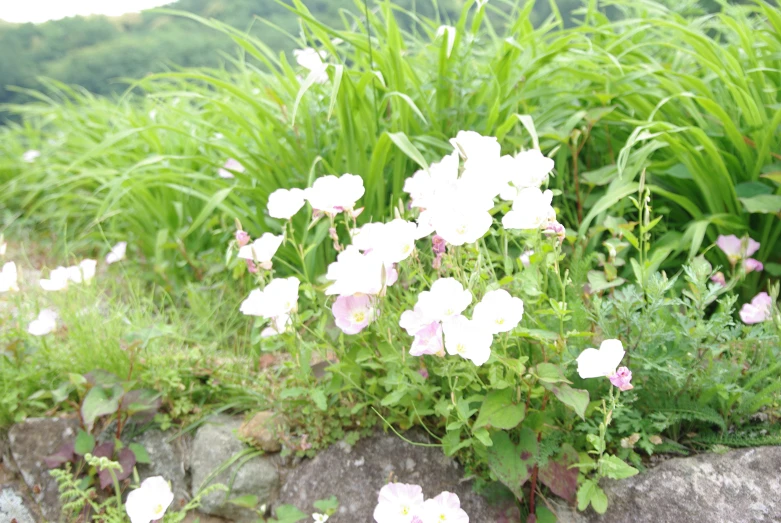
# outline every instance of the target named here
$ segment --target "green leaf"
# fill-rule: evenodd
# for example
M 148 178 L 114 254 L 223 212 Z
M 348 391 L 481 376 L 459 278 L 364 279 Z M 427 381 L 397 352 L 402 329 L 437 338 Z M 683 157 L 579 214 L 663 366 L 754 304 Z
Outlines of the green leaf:
M 511 389 L 504 389 L 490 392 L 485 398 L 479 412 L 477 419 L 474 424 L 473 429 L 477 429 L 481 427 L 489 427 L 498 429 L 509 430 L 515 427 L 523 420 L 525 412 L 525 406 L 522 404 L 515 404 L 513 390 Z
M 336 512 L 337 508 L 338 510 L 339 503 L 336 496 L 332 496 L 327 499 L 318 500 L 313 503 L 314 508 L 321 512 L 330 515 Z
M 781 212 L 781 195 L 764 194 L 748 198 L 739 198 L 746 210 L 750 213 L 764 213 L 775 214 Z
M 549 390 L 563 403 L 574 410 L 582 419 L 585 419 L 585 411 L 589 402 L 589 394 L 587 390 L 575 389 L 566 384 L 559 385 L 542 382 L 540 383 Z
M 309 392 L 310 397 L 314 402 L 318 409 L 322 411 L 327 411 L 327 399 L 325 393 L 320 389 L 311 389 Z
M 507 432 L 495 432 L 492 436 L 493 445 L 487 449 L 487 458 L 489 467 L 499 480 L 513 492 L 519 499 L 523 499 L 522 487 L 530 477 L 538 455 L 538 446 L 536 433 L 524 427 L 520 432 L 520 440 L 517 445 L 512 442 Z
M 735 191 L 739 199 L 740 198 L 751 198 L 759 195 L 772 194 L 773 192 L 772 188 L 763 183 L 755 181 L 741 183 L 735 186 Z
M 486 428 L 480 428 L 473 431 L 473 436 L 484 445 L 488 447 L 492 446 L 492 442 L 490 434 Z
M 761 175 L 761 177 L 766 178 L 772 181 L 777 184 L 781 185 L 781 171 L 777 172 L 772 172 L 766 173 Z
M 74 448 L 74 452 L 82 456 L 88 453 L 92 452 L 95 446 L 95 438 L 90 434 L 80 429 L 75 439 Z
M 541 363 L 532 369 L 534 373 L 541 382 L 550 383 L 572 383 L 566 379 L 560 366 L 550 363 Z
M 141 445 L 137 443 L 132 443 L 127 446 L 134 453 L 137 463 L 150 464 L 151 460 L 146 449 Z
M 604 290 L 622 285 L 625 281 L 623 278 L 619 277 L 611 281 L 608 281 L 605 273 L 601 271 L 590 270 L 587 275 L 590 287 L 592 292 L 599 292 Z
M 405 133 L 401 132 L 394 133 L 387 133 L 388 136 L 394 144 L 412 160 L 424 169 L 428 169 L 428 164 L 420 152 L 411 142 Z
M 638 469 L 632 467 L 616 456 L 607 455 L 600 458 L 599 465 L 604 475 L 612 479 L 624 479 L 635 475 L 639 473 Z
M 282 399 L 297 398 L 306 394 L 308 390 L 300 387 L 293 387 L 282 390 L 279 396 Z
M 608 501 L 604 492 L 595 481 L 590 479 L 583 482 L 579 489 L 577 494 L 578 510 L 583 511 L 591 504 L 595 511 L 600 514 L 604 514 L 607 508 Z
M 310 518 L 310 517 L 292 505 L 281 505 L 276 508 L 276 519 L 272 519 L 269 523 L 297 523 L 302 520 Z
M 82 402 L 81 411 L 82 418 L 88 430 L 91 430 L 96 419 L 101 416 L 113 414 L 117 412 L 123 391 L 122 386 L 116 385 L 112 387 L 94 386 L 89 391 Z
M 380 404 L 383 406 L 387 406 L 392 405 L 397 403 L 405 396 L 408 391 L 408 389 L 404 387 L 400 387 L 384 397 Z
M 254 509 L 258 507 L 259 499 L 256 495 L 249 495 L 249 494 L 229 499 L 229 503 L 245 508 Z

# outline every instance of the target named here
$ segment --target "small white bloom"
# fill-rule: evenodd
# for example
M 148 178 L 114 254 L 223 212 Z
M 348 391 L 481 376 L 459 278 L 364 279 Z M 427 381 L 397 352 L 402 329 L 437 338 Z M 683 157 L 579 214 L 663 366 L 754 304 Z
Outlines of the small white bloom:
M 127 242 L 122 241 L 117 243 L 112 247 L 110 251 L 106 256 L 105 260 L 106 264 L 112 264 L 120 261 L 124 259 L 126 254 Z
M 252 260 L 262 264 L 268 264 L 276 253 L 283 241 L 283 235 L 278 236 L 267 232 L 253 242 L 240 248 L 238 255 L 239 258 Z
M 305 202 L 304 197 L 304 192 L 302 189 L 294 188 L 289 190 L 285 189 L 279 189 L 275 191 L 269 196 L 267 208 L 270 216 L 279 219 L 289 219 L 299 211 L 303 206 Z
M 445 348 L 449 355 L 458 355 L 473 362 L 477 367 L 483 364 L 490 358 L 493 337 L 490 331 L 482 325 L 459 315 L 443 323 L 443 328 L 445 339 Z
M 423 511 L 422 523 L 469 523 L 469 518 L 466 512 L 460 506 L 460 501 L 457 494 L 445 491 L 434 498 L 425 501 Z
M 282 314 L 271 319 L 271 323 L 261 331 L 261 338 L 265 338 L 275 336 L 291 330 L 292 322 L 289 314 Z
M 77 265 L 68 267 L 67 270 L 69 280 L 75 283 L 80 283 L 88 281 L 95 277 L 97 260 L 85 259 Z
M 36 150 L 28 150 L 23 154 L 22 158 L 24 162 L 31 163 L 35 161 L 41 155 L 40 151 Z
M 507 229 L 538 229 L 545 226 L 550 223 L 556 220 L 555 211 L 551 205 L 552 199 L 552 193 L 550 190 L 542 191 L 538 188 L 526 188 L 519 191 L 518 195 L 513 204 L 512 210 L 503 217 L 502 224 Z
M 527 268 L 531 265 L 531 256 L 535 254 L 533 250 L 526 250 L 520 255 L 519 259 L 524 267 Z
M 241 173 L 245 173 L 245 167 L 238 161 L 230 157 L 225 163 L 222 168 L 218 169 L 218 176 L 225 179 L 231 179 L 235 177 L 231 171 L 235 171 Z
M 483 237 L 493 225 L 493 219 L 490 213 L 486 211 L 453 207 L 447 209 L 435 210 L 433 216 L 433 222 L 437 234 L 443 238 L 449 244 L 456 246 L 473 243 Z
M 329 518 L 329 516 L 325 514 L 313 513 L 312 516 L 315 523 L 325 523 Z
M 416 308 L 420 310 L 420 314 L 432 321 L 444 321 L 459 315 L 469 306 L 472 301 L 472 294 L 467 290 L 454 278 L 440 278 L 433 283 L 430 290 L 421 292 L 418 298 Z
M 376 523 L 412 523 L 414 517 L 415 519 L 423 508 L 424 502 L 424 498 L 421 487 L 417 485 L 397 483 L 389 483 L 382 487 L 379 494 L 378 503 L 373 514 Z
M 519 298 L 511 296 L 508 292 L 502 289 L 487 292 L 482 300 L 475 306 L 473 314 L 473 321 L 482 325 L 493 334 L 511 331 L 517 326 L 522 318 L 524 310 L 524 306 L 523 301 Z
M 312 48 L 306 48 L 304 49 L 298 49 L 293 51 L 294 56 L 298 64 L 311 72 L 312 75 L 315 75 L 315 83 L 323 84 L 328 81 L 327 69 L 328 65 L 324 61 L 327 57 L 326 51 L 317 51 Z
M 0 256 L 5 256 L 7 248 L 7 243 L 5 242 L 0 242 Z
M 476 132 L 472 131 L 459 131 L 456 137 L 451 139 L 450 142 L 458 153 L 463 158 L 468 162 L 473 161 L 479 162 L 494 161 L 500 157 L 501 153 L 501 147 L 496 137 L 483 136 Z
M 359 294 L 376 295 L 380 293 L 385 286 L 390 286 L 396 278 L 391 273 L 391 267 L 385 265 L 379 253 L 373 250 L 363 255 L 357 247 L 350 245 L 337 256 L 337 261 L 330 264 L 327 270 L 326 279 L 335 282 L 325 290 L 325 295 L 332 295 L 349 296 Z
M 359 176 L 347 173 L 339 177 L 333 175 L 329 175 L 318 178 L 311 187 L 304 190 L 304 197 L 314 209 L 331 215 L 335 215 L 343 211 L 353 209 L 358 199 L 362 197 L 365 191 L 362 178 Z
M 41 279 L 39 282 L 44 291 L 59 291 L 65 289 L 68 284 L 70 273 L 71 272 L 68 268 L 60 266 L 50 272 L 49 279 Z
M 618 366 L 625 354 L 621 340 L 609 339 L 602 342 L 599 349 L 589 348 L 585 349 L 577 358 L 579 376 L 584 379 L 609 376 L 615 373 Z
M 125 505 L 126 511 L 132 523 L 148 523 L 162 519 L 167 509 L 173 501 L 174 496 L 167 481 L 161 476 L 154 476 L 143 481 L 138 489 L 133 490 L 128 496 Z
M 12 261 L 4 264 L 0 273 L 0 292 L 17 291 L 19 290 L 18 285 L 18 275 L 17 268 L 14 262 Z
M 403 191 L 410 194 L 412 206 L 424 209 L 432 207 L 437 200 L 443 199 L 442 194 L 448 194 L 455 190 L 459 169 L 459 154 L 455 152 L 442 158 L 440 162 L 432 163 L 427 170 L 420 170 L 405 180 Z
M 296 277 L 291 277 L 287 278 L 277 278 L 271 281 L 263 290 L 259 289 L 254 289 L 241 305 L 240 310 L 243 314 L 268 318 L 277 318 L 284 315 L 288 315 L 297 309 L 298 293 L 300 282 Z
M 500 193 L 500 197 L 505 200 L 511 201 L 517 198 L 520 190 L 527 188 L 539 188 L 547 179 L 555 164 L 553 160 L 543 155 L 541 151 L 537 149 L 531 149 L 519 153 L 506 165 L 509 170 L 506 174 L 506 183 Z
M 56 312 L 51 309 L 45 309 L 41 311 L 36 319 L 29 323 L 27 330 L 28 333 L 35 336 L 43 336 L 55 330 L 56 330 L 56 321 L 58 316 Z
M 428 317 L 423 314 L 420 307 L 416 305 L 413 310 L 408 310 L 403 312 L 400 317 L 399 326 L 405 330 L 410 336 L 414 336 L 419 331 L 428 325 L 434 320 Z

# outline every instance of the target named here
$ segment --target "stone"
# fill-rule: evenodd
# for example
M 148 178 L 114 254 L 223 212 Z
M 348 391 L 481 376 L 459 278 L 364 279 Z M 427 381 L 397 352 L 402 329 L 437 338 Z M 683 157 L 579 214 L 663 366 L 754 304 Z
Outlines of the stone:
M 133 438 L 134 442 L 142 445 L 148 453 L 151 464 L 137 464 L 137 469 L 141 480 L 154 476 L 161 476 L 171 483 L 174 496 L 173 507 L 180 509 L 190 500 L 190 490 L 187 481 L 186 470 L 188 466 L 189 450 L 190 443 L 187 437 L 183 436 L 172 440 L 174 435 L 173 431 L 148 430 L 140 435 Z
M 78 427 L 78 420 L 65 418 L 31 418 L 13 426 L 8 433 L 11 455 L 24 481 L 33 493 L 33 498 L 40 508 L 45 518 L 50 521 L 60 521 L 61 504 L 59 499 L 57 481 L 49 475 L 49 470 L 44 462 L 44 458 L 55 453 L 63 443 L 75 437 Z
M 42 518 L 37 508 L 26 492 L 26 487 L 17 483 L 0 484 L 0 522 L 35 523 L 41 520 Z
M 309 514 L 316 511 L 313 502 L 335 496 L 340 504 L 337 512 L 329 519 L 329 523 L 373 523 L 373 513 L 381 487 L 390 481 L 416 484 L 420 485 L 426 498 L 434 497 L 444 490 L 456 493 L 461 501 L 461 507 L 469 514 L 470 521 L 482 523 L 501 521 L 519 521 L 519 516 L 508 516 L 506 512 L 516 510 L 512 501 L 508 504 L 492 505 L 484 498 L 474 492 L 471 483 L 464 480 L 462 468 L 453 460 L 444 455 L 441 448 L 412 445 L 393 434 L 384 434 L 378 431 L 371 436 L 360 440 L 352 447 L 343 441 L 321 452 L 314 458 L 289 471 L 282 488 L 279 504 L 290 504 Z M 403 436 L 413 442 L 430 443 L 426 435 L 419 431 L 410 431 Z
M 264 411 L 256 413 L 253 417 L 242 424 L 239 430 L 239 436 L 266 453 L 275 453 L 280 451 L 282 447 L 280 442 L 276 435 L 276 426 L 282 423 L 281 417 L 276 416 L 272 411 Z
M 270 504 L 276 497 L 279 487 L 279 477 L 274 458 L 267 456 L 255 456 L 247 460 L 245 456 L 226 466 L 234 457 L 249 448 L 238 439 L 237 433 L 241 425 L 241 420 L 229 416 L 219 415 L 212 418 L 198 428 L 193 440 L 191 458 L 191 469 L 192 481 L 191 492 L 194 496 L 201 488 L 207 485 L 219 483 L 231 487 L 230 493 L 214 492 L 203 498 L 200 511 L 207 514 L 223 517 L 238 522 L 256 522 L 259 518 L 255 511 L 227 502 L 232 498 L 249 495 L 256 496 L 259 504 Z
M 588 513 L 589 523 L 701 523 L 706 522 L 735 523 L 754 522 L 781 522 L 781 446 L 752 448 L 732 451 L 722 454 L 705 454 L 692 457 L 670 459 L 642 474 L 619 481 L 605 481 L 603 485 L 609 500 L 609 508 L 604 516 Z

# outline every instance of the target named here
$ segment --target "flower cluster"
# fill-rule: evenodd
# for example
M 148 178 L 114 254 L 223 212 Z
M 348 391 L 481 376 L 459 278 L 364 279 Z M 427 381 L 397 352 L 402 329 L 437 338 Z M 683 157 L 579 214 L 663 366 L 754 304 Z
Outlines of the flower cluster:
M 420 486 L 416 485 L 399 483 L 389 483 L 382 487 L 379 493 L 378 502 L 373 515 L 376 523 L 469 523 L 469 516 L 460 506 L 460 500 L 456 494 L 446 491 L 431 499 L 425 500 Z
M 94 278 L 96 272 L 97 260 L 87 259 L 82 261 L 77 265 L 66 267 L 60 266 L 55 269 L 51 270 L 48 279 L 41 279 L 39 283 L 42 289 L 46 291 L 59 291 L 67 288 L 69 282 L 78 283 L 86 282 Z

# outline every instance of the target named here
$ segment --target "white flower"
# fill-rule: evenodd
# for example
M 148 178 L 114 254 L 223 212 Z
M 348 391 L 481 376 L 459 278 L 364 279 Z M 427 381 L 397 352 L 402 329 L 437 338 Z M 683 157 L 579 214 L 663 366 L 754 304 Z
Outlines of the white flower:
M 459 131 L 456 137 L 451 139 L 450 142 L 458 153 L 463 158 L 468 162 L 473 161 L 479 162 L 486 161 L 494 161 L 501 156 L 501 148 L 496 137 L 483 136 L 476 132 L 472 131 Z
M 321 84 L 328 82 L 328 76 L 326 72 L 328 65 L 322 61 L 327 58 L 327 53 L 324 51 L 317 51 L 312 48 L 306 48 L 304 49 L 298 49 L 293 51 L 294 56 L 298 64 L 311 72 L 311 74 L 315 75 L 315 82 Z
M 578 368 L 578 373 L 582 379 L 610 376 L 615 373 L 618 366 L 625 354 L 621 340 L 609 339 L 603 341 L 600 346 L 599 350 L 592 348 L 585 349 L 577 358 Z
M 458 497 L 455 493 L 445 491 L 432 499 L 426 500 L 423 509 L 422 523 L 469 523 L 469 518 L 466 512 L 460 506 L 460 501 Z
M 60 266 L 50 272 L 49 279 L 41 279 L 39 282 L 44 291 L 59 291 L 65 289 L 68 284 L 70 273 L 69 268 Z
M 267 232 L 253 242 L 240 248 L 238 255 L 239 258 L 252 260 L 262 264 L 269 264 L 282 243 L 284 239 L 282 235 L 277 236 Z
M 488 0 L 476 0 L 476 7 L 478 10 L 486 4 L 488 3 Z
M 554 160 L 543 155 L 539 149 L 531 149 L 517 154 L 507 166 L 509 170 L 506 175 L 507 182 L 500 192 L 500 197 L 505 200 L 511 201 L 516 199 L 520 190 L 527 188 L 538 188 L 547 180 L 549 173 L 554 169 Z
M 448 193 L 454 190 L 458 178 L 459 162 L 459 155 L 455 152 L 444 157 L 440 162 L 432 163 L 427 170 L 420 170 L 405 180 L 403 191 L 410 194 L 412 206 L 425 209 L 431 207 L 437 199 L 438 195 L 444 192 Z
M 256 289 L 251 292 L 248 298 L 243 301 L 241 305 L 240 310 L 243 314 L 268 318 L 276 318 L 283 315 L 288 315 L 297 308 L 298 294 L 300 282 L 296 277 L 290 277 L 288 278 L 277 278 L 273 280 L 262 290 Z
M 28 333 L 35 336 L 43 336 L 55 330 L 56 330 L 56 321 L 58 316 L 56 312 L 51 309 L 45 309 L 41 311 L 36 319 L 29 323 L 27 330 Z
M 535 254 L 533 250 L 526 250 L 520 255 L 519 259 L 524 267 L 527 268 L 531 265 L 531 256 Z
M 298 188 L 294 188 L 289 190 L 285 189 L 279 189 L 270 194 L 267 207 L 269 216 L 280 219 L 289 219 L 299 211 L 303 206 L 305 202 L 304 197 L 304 191 Z
M 329 175 L 318 178 L 311 187 L 304 190 L 304 197 L 314 209 L 331 215 L 335 215 L 345 210 L 353 209 L 358 199 L 362 197 L 365 191 L 362 178 L 352 174 L 344 174 L 340 177 Z
M 7 248 L 7 243 L 5 242 L 0 242 L 0 256 L 5 256 Z
M 132 523 L 148 523 L 162 519 L 167 509 L 173 501 L 174 496 L 167 481 L 161 476 L 154 476 L 143 481 L 138 489 L 133 490 L 128 496 L 125 505 L 126 511 Z
M 410 336 L 414 336 L 415 334 L 434 320 L 424 315 L 418 305 L 416 305 L 413 310 L 408 310 L 403 312 L 400 317 L 399 324 Z
M 120 261 L 124 259 L 126 254 L 127 242 L 123 241 L 120 241 L 113 246 L 110 251 L 106 256 L 105 260 L 106 264 L 112 264 Z
M 19 290 L 18 285 L 18 275 L 17 268 L 14 262 L 12 261 L 4 264 L 0 273 L 0 292 L 17 291 Z
M 325 523 L 329 518 L 329 516 L 325 514 L 313 513 L 312 515 L 314 522 L 315 523 Z
M 376 523 L 411 523 L 414 517 L 418 517 L 423 508 L 424 499 L 421 487 L 417 485 L 404 484 L 400 483 L 389 483 L 382 487 L 379 494 L 378 503 L 373 514 Z
M 29 150 L 24 153 L 23 154 L 22 158 L 24 162 L 31 163 L 35 161 L 42 154 L 37 150 Z
M 420 314 L 431 321 L 444 321 L 459 315 L 472 303 L 472 294 L 467 290 L 454 278 L 440 278 L 433 283 L 430 290 L 421 292 L 418 298 L 416 309 L 419 309 Z
M 433 222 L 437 234 L 450 244 L 456 246 L 473 243 L 485 235 L 493 224 L 493 219 L 490 213 L 486 211 L 463 208 L 454 207 L 446 209 L 437 209 L 433 215 Z
M 263 329 L 261 332 L 261 338 L 267 338 L 291 331 L 292 322 L 289 314 L 281 314 L 271 319 L 271 324 Z
M 245 167 L 238 161 L 230 157 L 225 163 L 222 168 L 218 169 L 218 176 L 222 178 L 229 179 L 234 178 L 234 174 L 230 171 L 235 171 L 241 173 L 245 172 Z
M 76 283 L 82 283 L 90 280 L 95 276 L 97 260 L 86 259 L 75 266 L 67 267 L 68 279 Z
M 490 331 L 482 325 L 459 315 L 443 323 L 443 328 L 445 340 L 445 348 L 448 354 L 457 355 L 470 360 L 476 365 L 481 366 L 490 358 L 493 337 Z
M 482 300 L 475 306 L 472 318 L 474 322 L 478 323 L 482 325 L 493 334 L 511 331 L 517 326 L 522 318 L 524 310 L 524 306 L 523 301 L 519 298 L 511 296 L 507 291 L 500 289 L 486 293 Z
M 434 212 L 426 210 L 420 213 L 416 221 L 417 222 L 416 239 L 421 239 L 430 235 L 435 232 L 435 227 L 433 222 L 434 216 Z
M 538 229 L 555 220 L 555 211 L 551 205 L 552 197 L 552 193 L 549 189 L 543 192 L 538 188 L 526 188 L 518 191 L 518 196 L 514 201 L 512 210 L 503 217 L 502 224 L 507 229 Z
M 330 264 L 327 270 L 326 279 L 335 282 L 325 290 L 325 295 L 335 295 L 348 296 L 357 294 L 378 295 L 384 287 L 392 285 L 396 276 L 391 267 L 385 265 L 379 253 L 374 250 L 363 255 L 355 245 L 350 245 L 337 256 L 337 261 Z

